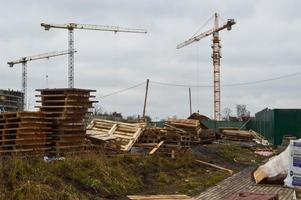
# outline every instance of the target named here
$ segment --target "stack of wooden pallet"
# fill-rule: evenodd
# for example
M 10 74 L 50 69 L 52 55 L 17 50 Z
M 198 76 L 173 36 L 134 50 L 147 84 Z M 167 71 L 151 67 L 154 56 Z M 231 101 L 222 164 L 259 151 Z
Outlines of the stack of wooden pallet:
M 208 128 L 206 129 L 202 129 L 198 130 L 200 131 L 199 135 L 200 139 L 200 143 L 204 144 L 209 143 L 211 143 L 216 140 L 216 135 L 214 130 L 212 129 L 208 129 Z
M 145 125 L 144 123 L 136 124 L 119 122 L 100 119 L 93 119 L 91 123 L 88 125 L 87 132 L 87 137 L 95 144 L 101 144 L 106 149 L 120 151 L 130 151 L 132 147 L 136 141 L 139 137 L 143 130 Z
M 249 142 L 253 140 L 254 139 L 254 135 L 250 131 L 246 130 L 240 130 L 237 128 L 220 128 L 220 130 L 221 138 L 225 140 L 236 141 L 245 142 Z
M 83 149 L 86 130 L 85 118 L 90 108 L 92 108 L 92 104 L 96 101 L 90 101 L 90 98 L 95 97 L 90 95 L 91 92 L 95 92 L 95 90 L 90 90 L 69 88 L 67 89 L 46 89 L 36 90 L 40 92 L 40 94 L 38 97 L 42 97 L 40 101 L 41 105 L 37 107 L 46 115 L 46 119 L 51 123 L 51 129 L 52 133 L 51 138 L 52 148 L 53 146 L 52 152 L 58 154 L 65 152 L 81 150 Z
M 190 148 L 191 141 L 189 135 L 187 138 L 187 133 L 180 129 L 164 128 L 152 127 L 154 128 L 146 128 L 135 145 L 135 146 L 142 147 L 149 150 L 149 151 L 154 148 L 159 144 L 161 144 L 157 151 L 159 153 L 170 155 L 176 155 L 184 152 Z
M 165 126 L 169 132 L 176 132 L 180 134 L 186 140 L 193 143 L 200 143 L 201 139 L 200 138 L 200 123 L 198 120 L 190 119 L 172 119 L 165 122 Z
M 48 140 L 49 138 L 50 130 L 49 125 L 52 124 L 48 122 L 45 118 L 45 114 L 41 112 L 9 112 L 0 114 L 0 153 L 4 154 L 21 153 L 42 153 L 46 150 L 50 149 Z

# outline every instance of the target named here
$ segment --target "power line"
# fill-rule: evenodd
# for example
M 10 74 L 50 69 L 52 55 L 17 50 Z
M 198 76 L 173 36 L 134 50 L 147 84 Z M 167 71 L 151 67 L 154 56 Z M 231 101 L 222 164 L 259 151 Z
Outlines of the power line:
M 244 82 L 240 83 L 226 84 L 220 86 L 222 87 L 227 87 L 242 86 L 256 84 L 260 83 L 273 81 L 277 80 L 291 77 L 301 75 L 301 72 L 297 72 L 295 73 L 286 75 L 272 78 L 260 80 L 254 81 Z M 182 84 L 170 83 L 154 81 L 149 81 L 152 83 L 159 85 L 169 86 L 178 87 L 186 87 L 203 88 L 208 88 L 215 87 L 212 85 L 194 85 Z
M 244 86 L 249 85 L 256 84 L 273 81 L 281 79 L 283 79 L 296 76 L 301 75 L 301 72 L 295 72 L 297 73 L 289 74 L 277 77 L 266 79 L 254 81 L 244 82 L 240 83 L 226 84 L 220 86 L 222 87 L 227 87 Z M 212 85 L 196 85 L 180 84 L 163 82 L 153 81 L 150 80 L 150 83 L 167 86 L 178 87 L 204 88 L 208 88 L 215 87 Z M 137 84 L 130 87 L 113 92 L 99 97 L 100 98 L 104 98 L 122 93 L 129 90 L 133 89 L 145 84 L 145 82 L 144 82 Z
M 123 89 L 110 93 L 107 94 L 99 97 L 100 98 L 104 98 L 118 94 L 126 91 L 129 90 L 133 89 L 145 84 L 145 82 L 143 82 L 138 84 L 137 84 L 127 88 Z

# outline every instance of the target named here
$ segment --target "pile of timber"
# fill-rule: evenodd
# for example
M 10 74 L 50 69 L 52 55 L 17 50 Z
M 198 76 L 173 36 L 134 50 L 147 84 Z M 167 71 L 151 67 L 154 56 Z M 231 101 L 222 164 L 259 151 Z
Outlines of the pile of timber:
M 215 129 L 209 129 L 203 122 L 204 120 L 208 120 L 211 119 L 206 116 L 198 113 L 193 113 L 192 115 L 187 118 L 190 119 L 198 120 L 200 124 L 201 129 L 200 129 L 198 134 L 200 138 L 200 143 L 211 143 L 216 140 L 216 134 L 214 130 Z
M 165 122 L 165 126 L 168 132 L 172 132 L 180 134 L 183 138 L 184 139 L 188 141 L 186 142 L 196 143 L 200 143 L 200 127 L 200 123 L 198 120 L 190 119 L 171 119 Z
M 178 132 L 183 136 L 190 137 L 190 142 L 194 144 L 209 143 L 213 142 L 216 138 L 215 130 L 211 129 L 206 128 L 208 127 L 202 128 L 201 129 L 201 124 L 199 120 L 195 119 L 172 119 L 174 120 L 170 120 L 166 121 L 165 126 L 169 131 L 173 131 L 178 130 L 177 132 Z
M 178 154 L 183 153 L 189 149 L 190 149 L 191 143 L 191 138 L 187 133 L 180 129 L 173 129 L 169 127 L 167 130 L 167 128 L 151 127 L 152 128 L 147 128 L 144 130 L 135 146 L 139 147 L 143 147 L 144 149 L 148 149 L 151 153 L 154 148 L 159 154 L 173 155 L 173 156 Z
M 247 130 L 240 130 L 237 128 L 220 128 L 220 130 L 221 138 L 225 140 L 234 141 L 245 142 L 249 142 L 253 140 L 254 138 L 254 137 L 253 133 Z
M 114 121 L 99 119 L 95 118 L 90 123 L 87 128 L 87 137 L 91 140 L 93 144 L 98 145 L 102 145 L 104 149 L 119 151 L 130 151 L 132 147 L 135 143 L 141 134 L 144 128 L 145 123 L 126 123 Z
M 66 152 L 70 152 L 79 151 L 83 150 L 85 138 L 86 129 L 85 118 L 89 112 L 89 108 L 92 108 L 92 104 L 97 101 L 91 101 L 90 98 L 96 97 L 90 95 L 91 92 L 95 92 L 95 90 L 90 90 L 70 88 L 64 88 L 60 89 L 39 89 L 40 95 L 36 95 L 42 99 L 36 102 L 41 102 L 41 106 L 35 106 L 40 109 L 40 111 L 44 113 L 46 117 L 45 118 L 52 124 L 50 125 L 51 131 L 51 138 L 50 138 L 52 149 L 51 153 L 60 154 Z
M 199 131 L 200 143 L 205 144 L 211 143 L 216 140 L 216 134 L 214 130 L 212 129 L 208 129 L 208 128 L 206 129 L 200 129 Z
M 33 153 L 44 153 L 44 151 L 50 149 L 50 144 L 48 140 L 50 136 L 51 132 L 49 127 L 50 123 L 45 119 L 45 114 L 41 112 L 9 112 L 0 114 L 0 153 L 3 154 Z

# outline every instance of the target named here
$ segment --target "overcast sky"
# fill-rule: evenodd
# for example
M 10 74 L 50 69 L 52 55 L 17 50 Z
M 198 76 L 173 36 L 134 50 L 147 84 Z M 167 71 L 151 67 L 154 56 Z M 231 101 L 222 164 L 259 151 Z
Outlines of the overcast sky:
M 211 46 L 212 38 L 208 37 L 177 51 L 176 45 L 192 36 L 216 11 L 225 19 L 233 18 L 238 22 L 230 32 L 225 30 L 220 33 L 222 49 L 221 72 L 221 85 L 260 80 L 300 72 L 301 54 L 300 42 L 301 26 L 301 0 L 229 0 L 225 1 L 215 0 L 202 1 L 198 0 L 187 0 L 183 1 L 167 0 L 56 0 L 49 1 L 33 0 L 20 1 L 14 0 L 0 0 L 0 26 L 0 65 L 1 69 L 0 80 L 1 89 L 21 90 L 21 64 L 9 69 L 6 62 L 20 57 L 54 51 L 67 49 L 68 36 L 67 30 L 53 29 L 46 31 L 40 26 L 40 22 L 63 24 L 68 22 L 139 28 L 147 29 L 148 34 L 117 33 L 82 30 L 75 30 L 75 47 L 78 51 L 75 55 L 75 87 L 98 90 L 96 95 L 104 111 L 109 112 L 117 111 L 127 115 L 142 114 L 145 85 L 105 98 L 99 97 L 143 82 L 148 78 L 152 81 L 194 85 L 213 85 L 212 51 Z M 221 92 L 222 108 L 228 107 L 235 111 L 235 104 L 246 104 L 252 115 L 265 107 L 274 108 L 301 108 L 300 75 L 285 79 L 245 86 L 223 87 Z M 67 56 L 63 56 L 45 60 L 28 62 L 28 91 L 30 110 L 35 108 L 35 89 L 48 87 L 53 88 L 67 87 Z M 172 116 L 185 117 L 189 114 L 188 88 L 163 86 L 151 82 L 147 110 L 147 114 L 156 119 Z M 198 110 L 209 117 L 213 117 L 213 88 L 192 88 L 193 111 Z M 212 21 L 199 32 L 209 30 L 214 25 Z M 47 84 L 46 74 L 49 78 Z

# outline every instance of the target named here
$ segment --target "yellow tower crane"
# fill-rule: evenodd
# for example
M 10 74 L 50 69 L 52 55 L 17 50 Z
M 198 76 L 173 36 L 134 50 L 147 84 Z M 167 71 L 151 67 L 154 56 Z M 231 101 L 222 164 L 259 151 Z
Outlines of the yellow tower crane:
M 188 45 L 192 43 L 197 42 L 202 39 L 210 35 L 213 35 L 213 43 L 212 47 L 213 51 L 212 57 L 213 61 L 214 77 L 214 119 L 216 120 L 220 120 L 221 115 L 220 106 L 221 108 L 220 87 L 220 57 L 221 59 L 220 48 L 221 48 L 219 36 L 219 31 L 224 30 L 224 29 L 231 30 L 232 26 L 232 25 L 236 24 L 235 20 L 233 19 L 228 19 L 226 23 L 221 26 L 219 26 L 219 19 L 218 21 L 219 16 L 216 12 L 214 15 L 214 27 L 211 29 L 198 35 L 191 38 L 179 44 L 178 44 L 176 48 L 179 49 Z

